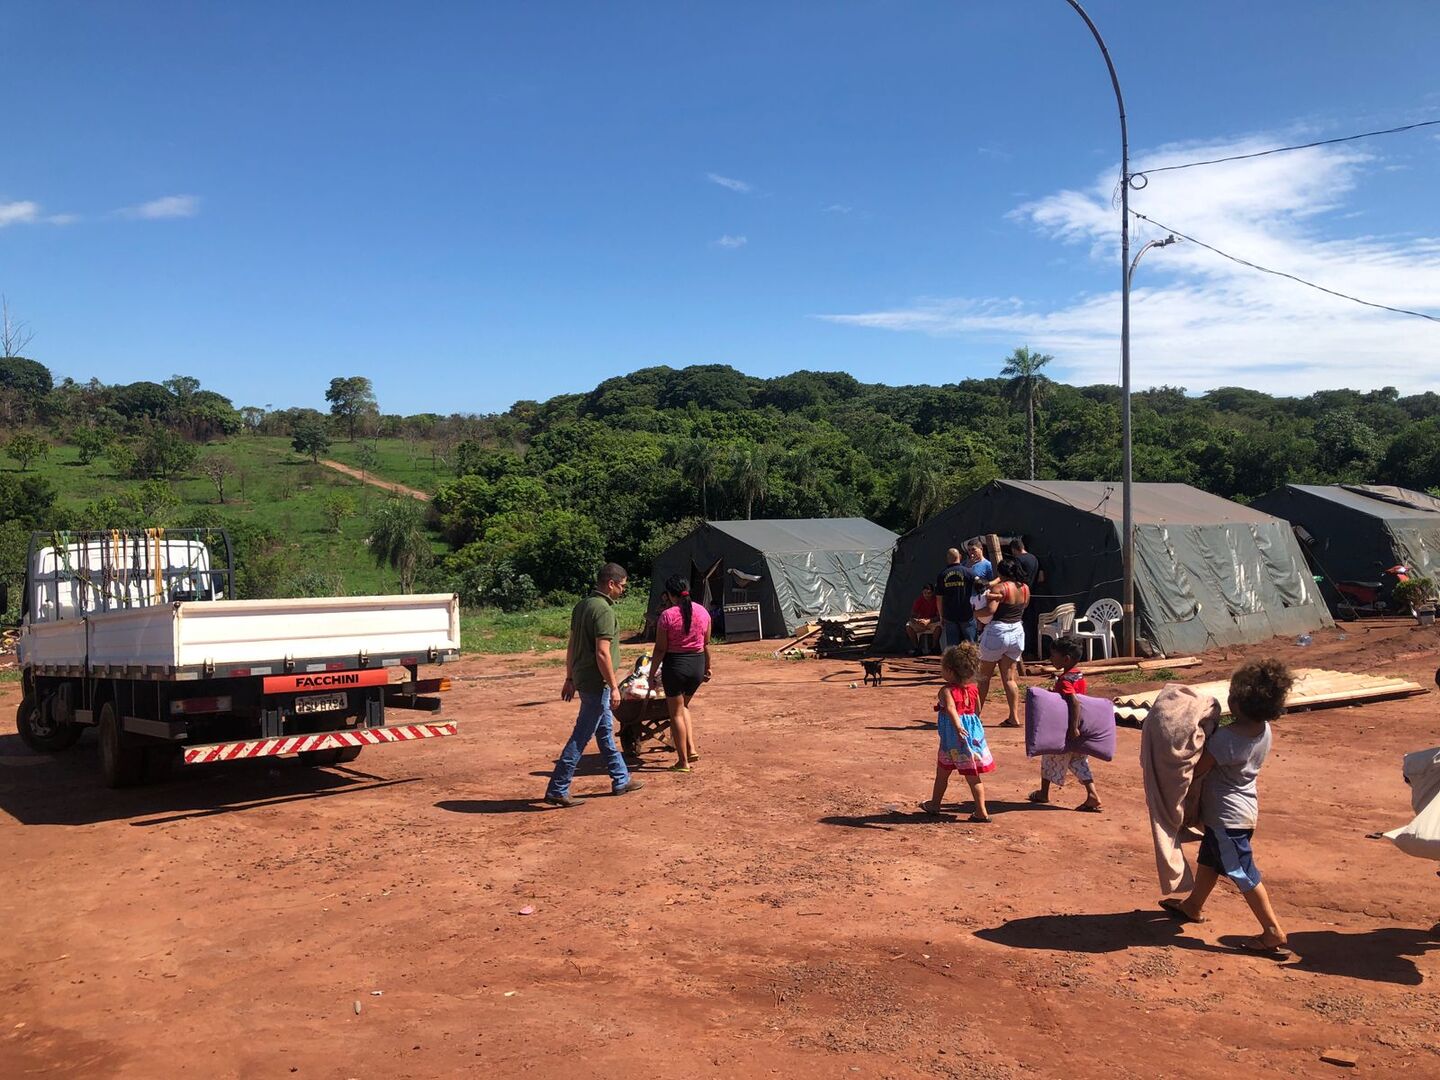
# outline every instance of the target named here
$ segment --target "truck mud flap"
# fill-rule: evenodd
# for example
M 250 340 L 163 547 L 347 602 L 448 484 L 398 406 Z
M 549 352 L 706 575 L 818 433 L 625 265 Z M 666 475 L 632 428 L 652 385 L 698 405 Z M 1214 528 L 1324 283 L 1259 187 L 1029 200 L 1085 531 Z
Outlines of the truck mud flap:
M 200 745 L 183 748 L 184 764 L 202 764 L 271 756 L 289 755 L 303 752 L 408 742 L 456 735 L 458 726 L 454 721 L 409 724 L 292 736 Z

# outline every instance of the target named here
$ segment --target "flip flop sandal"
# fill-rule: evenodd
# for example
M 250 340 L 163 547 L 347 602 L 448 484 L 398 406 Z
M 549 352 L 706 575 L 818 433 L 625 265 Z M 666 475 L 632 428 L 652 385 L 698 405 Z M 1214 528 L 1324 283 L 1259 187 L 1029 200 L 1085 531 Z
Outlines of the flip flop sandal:
M 996 726 L 1004 728 L 1017 728 L 1021 726 L 1018 720 L 1007 719 L 1007 720 L 1001 722 Z
M 677 763 L 668 767 L 667 771 L 678 773 L 688 774 L 692 772 L 691 768 L 687 766 L 683 766 Z
M 974 814 L 968 816 L 967 821 L 974 823 L 992 823 L 993 819 L 991 817 L 987 816 L 982 817 Z
M 928 801 L 922 801 L 917 804 L 921 812 L 929 816 L 936 817 L 940 815 L 941 810 L 938 806 L 933 809 Z
M 1285 945 L 1266 945 L 1257 937 L 1250 937 L 1242 940 L 1238 945 L 1239 950 L 1254 955 L 1275 959 L 1288 959 L 1293 955 L 1290 949 Z
M 1027 801 L 1033 804 L 1049 804 L 1049 797 L 1044 795 L 1037 789 L 1031 792 L 1027 797 Z
M 1103 804 L 1094 804 L 1084 803 L 1075 808 L 1078 812 L 1095 813 L 1099 813 L 1103 812 Z
M 1159 907 L 1174 919 L 1182 923 L 1203 923 L 1207 920 L 1202 916 L 1193 916 L 1184 911 L 1180 900 L 1173 898 L 1167 898 L 1160 901 Z

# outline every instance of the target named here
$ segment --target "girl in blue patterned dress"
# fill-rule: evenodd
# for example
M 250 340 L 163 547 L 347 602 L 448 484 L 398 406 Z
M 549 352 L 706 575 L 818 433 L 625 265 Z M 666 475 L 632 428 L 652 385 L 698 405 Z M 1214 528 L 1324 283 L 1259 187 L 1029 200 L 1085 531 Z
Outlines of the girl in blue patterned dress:
M 919 804 L 923 812 L 933 815 L 938 814 L 952 772 L 965 777 L 970 787 L 974 804 L 969 820 L 973 822 L 989 822 L 981 776 L 995 768 L 979 715 L 979 696 L 975 678 L 980 663 L 978 648 L 967 642 L 948 648 L 943 655 L 941 667 L 945 683 L 939 693 L 936 708 L 940 742 L 932 798 Z

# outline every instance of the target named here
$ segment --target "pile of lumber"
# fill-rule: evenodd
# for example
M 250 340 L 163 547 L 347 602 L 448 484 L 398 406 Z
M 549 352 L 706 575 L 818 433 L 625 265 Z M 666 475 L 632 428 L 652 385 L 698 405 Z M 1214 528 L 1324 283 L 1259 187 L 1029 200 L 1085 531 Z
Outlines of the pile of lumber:
M 1345 704 L 1426 693 L 1427 689 L 1419 684 L 1393 676 L 1377 674 L 1358 674 L 1318 669 L 1295 669 L 1295 682 L 1286 702 L 1286 712 L 1331 705 Z M 1115 698 L 1117 722 L 1141 725 L 1160 690 Z M 1215 698 L 1225 711 L 1229 684 L 1228 679 L 1192 685 L 1197 693 Z
M 878 611 L 829 615 L 819 617 L 819 635 L 815 645 L 816 654 L 822 658 L 856 658 L 867 655 L 873 643 L 878 621 Z
M 1121 672 L 1175 670 L 1198 666 L 1203 662 L 1197 657 L 1182 657 L 1149 659 L 1137 657 L 1112 657 L 1092 660 L 1082 660 L 1078 668 L 1088 676 L 1113 674 Z M 1049 659 L 1022 661 L 1020 672 L 1021 676 L 1034 676 L 1053 677 L 1059 673 Z

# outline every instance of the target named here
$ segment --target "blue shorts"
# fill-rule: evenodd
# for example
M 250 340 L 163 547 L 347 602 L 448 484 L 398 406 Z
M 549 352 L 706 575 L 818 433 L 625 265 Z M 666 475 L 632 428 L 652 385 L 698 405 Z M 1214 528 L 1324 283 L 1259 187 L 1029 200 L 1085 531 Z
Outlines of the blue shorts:
M 1206 825 L 1197 860 L 1199 864 L 1213 869 L 1231 879 L 1243 894 L 1260 885 L 1262 878 L 1254 864 L 1251 846 L 1252 829 L 1217 829 Z

